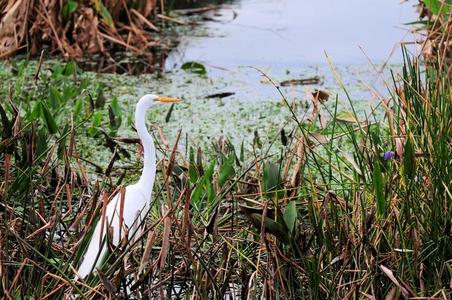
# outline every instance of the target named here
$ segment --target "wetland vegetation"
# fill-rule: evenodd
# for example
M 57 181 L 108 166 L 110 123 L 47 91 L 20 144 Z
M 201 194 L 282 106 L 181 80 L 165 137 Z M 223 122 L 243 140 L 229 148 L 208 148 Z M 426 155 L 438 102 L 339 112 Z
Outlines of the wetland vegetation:
M 290 76 L 279 74 L 277 80 L 252 68 L 274 95 L 271 101 L 238 100 L 231 90 L 205 88 L 212 80 L 202 64 L 191 64 L 173 72 L 137 76 L 88 72 L 75 60 L 36 61 L 14 56 L 0 63 L 0 166 L 0 297 L 7 299 L 154 299 L 159 298 L 184 299 L 449 299 L 452 291 L 452 212 L 451 180 L 452 114 L 449 41 L 450 21 L 449 4 L 424 0 L 425 19 L 411 24 L 426 34 L 422 57 L 415 57 L 402 47 L 403 64 L 387 72 L 387 94 L 368 102 L 342 76 L 342 69 L 329 62 L 329 72 L 337 82 L 314 86 L 302 96 L 291 97 Z M 158 94 L 182 97 L 186 102 L 154 110 L 149 115 L 149 127 L 158 149 L 157 177 L 150 211 L 143 233 L 133 245 L 110 246 L 111 254 L 104 268 L 85 281 L 73 281 L 74 274 L 93 226 L 111 197 L 138 178 L 142 168 L 141 147 L 133 126 L 133 110 L 138 97 L 150 91 Z M 303 70 L 304 79 L 319 76 L 317 69 Z

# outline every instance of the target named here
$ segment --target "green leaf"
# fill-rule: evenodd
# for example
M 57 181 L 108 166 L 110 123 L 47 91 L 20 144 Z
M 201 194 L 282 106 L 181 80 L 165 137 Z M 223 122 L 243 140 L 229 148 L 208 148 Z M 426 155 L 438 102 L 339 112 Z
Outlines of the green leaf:
M 212 161 L 204 174 L 204 178 L 206 178 L 206 180 L 211 181 L 212 181 L 214 170 L 215 165 L 215 161 Z
M 74 106 L 73 111 L 74 120 L 78 120 L 81 114 L 83 107 L 83 101 L 80 99 L 79 99 L 75 102 Z
M 383 177 L 380 165 L 379 163 L 376 163 L 374 167 L 373 174 L 373 183 L 375 195 L 376 200 L 377 210 L 380 216 L 385 216 L 386 214 L 386 209 L 385 188 L 383 180 Z
M 244 157 L 245 154 L 243 153 L 245 152 L 244 149 L 244 141 L 242 140 L 240 151 L 240 158 L 239 158 L 241 162 L 244 162 L 245 158 Z
M 61 94 L 54 86 L 50 86 L 49 91 L 49 98 L 51 107 L 54 109 L 58 108 L 60 105 L 60 104 L 64 102 Z
M 202 181 L 207 190 L 207 198 L 209 203 L 210 203 L 214 200 L 216 195 L 214 187 L 212 183 L 213 173 L 214 171 L 215 161 L 212 161 L 211 163 L 204 173 Z
M 78 5 L 76 1 L 72 0 L 67 0 L 63 8 L 63 17 L 66 19 L 69 15 L 77 10 Z
M 425 20 L 418 20 L 420 21 L 415 21 L 404 23 L 403 24 L 403 25 L 407 25 L 411 26 L 414 25 L 418 25 L 429 26 L 434 24 L 434 22 L 433 21 Z
M 235 174 L 235 172 L 233 166 L 234 160 L 235 158 L 233 154 L 231 154 L 224 162 L 222 166 L 221 165 L 220 170 L 218 178 L 218 184 L 219 184 L 221 188 L 229 178 Z
M 207 184 L 207 198 L 209 203 L 213 203 L 212 202 L 215 198 L 216 194 L 212 183 L 209 181 Z
M 118 128 L 117 124 L 116 117 L 112 109 L 111 105 L 109 105 L 108 109 L 109 121 L 110 129 L 115 130 Z
M 56 123 L 52 115 L 45 104 L 46 103 L 40 102 L 41 109 L 43 121 L 44 121 L 47 127 L 50 134 L 54 134 L 58 132 L 58 128 Z
M 207 73 L 207 71 L 204 65 L 197 62 L 192 61 L 184 63 L 181 67 L 181 69 L 185 71 L 200 75 L 206 75 Z
M 262 184 L 264 193 L 266 193 L 267 198 L 271 198 L 274 196 L 274 192 L 278 187 L 280 183 L 280 179 L 279 166 L 276 164 L 269 162 L 264 165 L 263 176 L 263 180 Z
M 193 147 L 190 147 L 189 154 L 189 167 L 188 172 L 189 178 L 192 183 L 196 183 L 197 179 L 198 179 L 198 175 L 196 170 L 194 154 L 194 150 Z
M 172 104 L 171 105 L 165 117 L 165 122 L 168 123 L 170 121 L 171 115 L 174 109 L 175 104 L 174 103 Z
M 370 131 L 371 139 L 374 145 L 378 147 L 378 146 L 382 144 L 381 139 L 382 134 L 379 127 L 378 123 L 370 127 Z
M 109 106 L 109 111 L 110 127 L 113 131 L 117 130 L 121 125 L 122 121 L 122 111 L 120 107 L 118 99 L 115 96 Z
M 31 112 L 31 118 L 34 120 L 40 118 L 42 114 L 41 103 L 40 101 L 39 101 L 35 103 L 33 108 Z
M 114 23 L 111 15 L 107 8 L 103 5 L 103 3 L 99 1 L 100 3 L 100 10 L 99 12 L 102 17 L 102 18 L 107 25 L 113 28 L 114 27 Z
M 37 133 L 36 148 L 36 154 L 35 152 L 36 157 L 38 157 L 45 152 L 48 146 L 47 141 L 47 136 L 44 128 L 40 128 Z
M 77 70 L 77 65 L 73 60 L 69 60 L 64 67 L 64 71 L 63 72 L 65 76 L 70 76 L 76 74 Z
M 75 12 L 78 6 L 77 2 L 72 0 L 68 0 L 67 5 L 68 3 L 68 9 L 69 13 L 71 13 Z
M 97 111 L 98 112 L 94 112 L 92 116 L 92 124 L 90 128 L 88 128 L 88 134 L 91 136 L 93 136 L 97 134 L 98 132 L 98 128 L 101 126 L 103 117 L 101 112 Z
M 193 205 L 197 205 L 200 201 L 202 193 L 202 186 L 198 184 L 192 193 L 191 198 L 191 202 Z
M 449 0 L 444 3 L 443 5 L 442 1 L 436 0 L 423 0 L 423 1 L 429 11 L 430 10 L 434 15 L 438 15 L 439 13 L 444 14 L 448 13 L 450 10 L 450 6 L 452 3 L 452 1 Z
M 122 111 L 117 97 L 114 97 L 111 102 L 111 104 L 110 104 L 114 113 L 116 117 L 121 117 L 122 115 Z
M 100 112 L 96 112 L 93 114 L 92 125 L 94 127 L 99 127 L 101 125 L 102 121 L 102 113 Z
M 284 213 L 284 221 L 289 231 L 289 234 L 292 234 L 295 224 L 297 217 L 297 210 L 295 201 L 291 201 L 287 206 Z
M 103 108 L 105 106 L 106 100 L 106 99 L 103 92 L 103 86 L 99 86 L 97 90 L 97 97 L 95 101 L 95 108 Z
M 265 227 L 265 231 L 272 234 L 278 238 L 280 240 L 287 243 L 288 239 L 287 232 L 282 224 L 276 222 L 268 217 L 265 217 L 263 222 Z M 262 215 L 261 215 L 257 213 L 252 213 L 248 216 L 253 223 L 257 229 L 260 229 L 262 221 Z
M 407 138 L 404 149 L 403 160 L 404 170 L 404 174 L 408 182 L 409 181 L 414 180 L 416 166 L 415 157 L 415 152 L 413 144 L 411 141 L 411 138 L 407 137 Z

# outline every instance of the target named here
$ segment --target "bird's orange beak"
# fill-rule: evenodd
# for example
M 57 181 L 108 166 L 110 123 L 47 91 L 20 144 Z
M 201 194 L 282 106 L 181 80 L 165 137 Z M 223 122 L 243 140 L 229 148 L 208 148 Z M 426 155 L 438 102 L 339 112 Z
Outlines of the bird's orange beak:
M 175 103 L 183 101 L 182 99 L 169 97 L 164 97 L 158 96 L 160 97 L 157 97 L 156 101 L 164 103 Z

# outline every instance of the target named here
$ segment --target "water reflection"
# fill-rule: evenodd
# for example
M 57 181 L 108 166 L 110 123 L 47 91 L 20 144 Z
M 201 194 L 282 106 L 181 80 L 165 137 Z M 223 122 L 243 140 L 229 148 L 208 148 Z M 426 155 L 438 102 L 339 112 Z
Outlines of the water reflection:
M 407 30 L 402 28 L 402 24 L 416 19 L 414 8 L 407 4 L 402 5 L 395 0 L 353 0 L 345 1 L 323 0 L 312 1 L 300 0 L 241 0 L 230 6 L 214 12 L 210 12 L 210 17 L 218 22 L 206 23 L 207 37 L 188 37 L 184 39 L 178 52 L 174 52 L 167 66 L 173 64 L 179 60 L 198 60 L 225 67 L 244 65 L 289 67 L 301 63 L 317 64 L 325 62 L 324 50 L 330 54 L 336 63 L 351 64 L 363 63 L 367 60 L 366 55 L 373 61 L 383 62 L 390 58 L 390 62 L 401 62 L 400 50 L 392 53 L 402 40 L 413 38 L 407 34 Z
M 153 48 L 144 53 L 122 52 L 116 52 L 111 54 L 111 56 L 99 55 L 93 55 L 88 58 L 90 59 L 81 59 L 77 61 L 80 67 L 85 70 L 100 73 L 111 73 L 135 75 L 140 75 L 142 74 L 159 72 L 164 68 L 165 62 L 168 55 L 167 51 Z
M 203 7 L 210 5 L 214 5 L 229 4 L 237 1 L 233 0 L 174 0 L 170 0 L 168 4 L 166 4 L 170 6 L 174 9 L 187 9 Z

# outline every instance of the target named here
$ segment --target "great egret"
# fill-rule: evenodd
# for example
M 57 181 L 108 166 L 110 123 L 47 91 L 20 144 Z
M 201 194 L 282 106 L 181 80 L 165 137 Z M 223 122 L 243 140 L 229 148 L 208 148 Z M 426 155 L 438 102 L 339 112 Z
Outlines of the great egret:
M 85 278 L 102 265 L 106 258 L 107 250 L 107 241 L 106 243 L 107 232 L 112 229 L 112 244 L 117 246 L 125 236 L 129 238 L 128 242 L 132 242 L 137 235 L 138 230 L 149 210 L 152 191 L 156 173 L 156 160 L 155 147 L 152 138 L 146 128 L 145 122 L 145 118 L 147 110 L 157 103 L 170 103 L 182 101 L 176 98 L 162 97 L 149 94 L 142 97 L 136 105 L 135 116 L 135 126 L 143 146 L 144 158 L 144 164 L 142 174 L 138 182 L 125 188 L 125 194 L 123 198 L 119 192 L 107 205 L 105 217 L 99 220 L 90 241 L 82 262 L 78 269 L 78 274 L 81 278 Z M 119 219 L 122 213 L 122 220 Z

